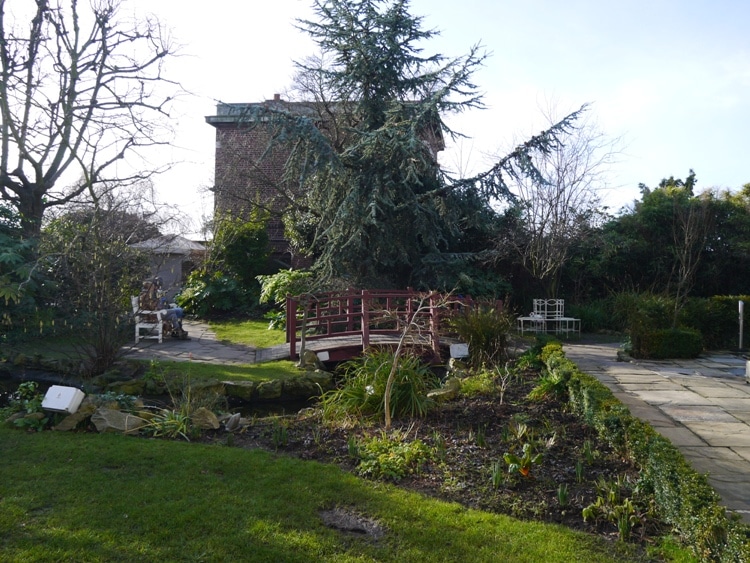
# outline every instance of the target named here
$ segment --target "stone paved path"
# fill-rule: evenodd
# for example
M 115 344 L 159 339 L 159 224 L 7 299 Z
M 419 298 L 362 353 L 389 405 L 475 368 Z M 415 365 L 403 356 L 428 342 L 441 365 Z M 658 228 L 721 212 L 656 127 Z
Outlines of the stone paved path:
M 183 327 L 188 333 L 190 340 L 181 340 L 165 336 L 161 345 L 157 340 L 143 339 L 137 344 L 131 344 L 125 348 L 125 357 L 133 359 L 152 360 L 191 361 L 222 364 L 246 364 L 256 362 L 256 349 L 248 346 L 222 343 L 217 341 L 215 333 L 211 330 L 207 324 L 188 320 L 183 320 Z
M 612 391 L 630 410 L 633 415 L 648 422 L 675 445 L 698 472 L 708 474 L 709 481 L 720 496 L 725 506 L 739 514 L 745 523 L 750 523 L 750 388 L 745 379 L 745 359 L 731 354 L 710 354 L 694 360 L 639 361 L 623 362 L 617 361 L 615 345 L 564 343 L 565 354 L 584 372 L 596 377 Z

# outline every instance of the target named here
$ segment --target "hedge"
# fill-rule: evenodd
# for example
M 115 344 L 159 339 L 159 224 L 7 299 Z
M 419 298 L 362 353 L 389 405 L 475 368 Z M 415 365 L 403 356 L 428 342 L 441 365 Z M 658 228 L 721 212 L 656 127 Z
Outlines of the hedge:
M 737 563 L 750 562 L 750 527 L 742 524 L 736 516 L 728 514 L 725 508 L 719 504 L 720 498 L 710 485 L 705 475 L 695 472 L 672 442 L 657 433 L 650 424 L 632 416 L 627 408 L 597 379 L 580 371 L 575 364 L 566 358 L 559 343 L 551 343 L 542 349 L 541 357 L 550 373 L 559 370 L 573 373 L 568 382 L 569 402 L 572 410 L 595 428 L 601 438 L 608 442 L 616 451 L 625 456 L 641 471 L 642 482 L 653 494 L 662 520 L 672 526 L 679 538 L 703 561 L 732 562 Z

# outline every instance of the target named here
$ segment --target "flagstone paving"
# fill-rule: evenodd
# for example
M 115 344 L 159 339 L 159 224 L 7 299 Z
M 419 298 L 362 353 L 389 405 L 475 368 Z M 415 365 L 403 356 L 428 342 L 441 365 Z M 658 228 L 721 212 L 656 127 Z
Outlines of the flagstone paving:
M 706 354 L 695 360 L 632 361 L 618 361 L 616 344 L 596 344 L 568 342 L 564 346 L 566 354 L 584 372 L 596 377 L 611 390 L 630 410 L 633 415 L 648 422 L 679 449 L 696 471 L 707 474 L 710 483 L 721 497 L 725 506 L 740 515 L 744 522 L 750 523 L 750 387 L 746 379 L 746 358 L 728 353 Z

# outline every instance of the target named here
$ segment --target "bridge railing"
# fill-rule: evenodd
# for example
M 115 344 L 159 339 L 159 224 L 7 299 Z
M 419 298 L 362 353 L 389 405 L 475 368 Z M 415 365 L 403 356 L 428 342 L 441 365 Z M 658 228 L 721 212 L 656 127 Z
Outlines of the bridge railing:
M 412 290 L 368 290 L 364 289 L 287 296 L 286 307 L 287 328 L 286 337 L 290 347 L 290 358 L 297 359 L 297 342 L 303 339 L 310 341 L 338 337 L 360 336 L 363 350 L 369 348 L 373 335 L 400 336 L 406 323 L 415 321 L 420 328 L 419 336 L 439 357 L 441 319 L 453 309 L 472 304 L 472 298 L 449 296 L 437 293 L 425 293 Z

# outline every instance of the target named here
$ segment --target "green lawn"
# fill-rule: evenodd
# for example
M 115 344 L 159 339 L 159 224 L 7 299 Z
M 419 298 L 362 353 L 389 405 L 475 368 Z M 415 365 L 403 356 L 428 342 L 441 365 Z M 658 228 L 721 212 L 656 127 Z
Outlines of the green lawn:
M 225 341 L 253 346 L 259 348 L 265 348 L 284 343 L 286 339 L 284 330 L 268 330 L 268 320 L 237 320 L 211 321 L 209 324 L 212 330 L 216 331 L 217 338 L 221 341 Z
M 520 521 L 430 499 L 383 484 L 364 481 L 335 467 L 257 451 L 103 434 L 42 432 L 30 433 L 0 427 L 3 462 L 0 466 L 0 562 L 76 561 L 271 561 L 396 561 L 400 562 L 461 561 L 563 561 L 626 561 L 616 557 L 614 545 L 560 527 Z M 342 506 L 380 522 L 387 531 L 379 541 L 342 533 L 324 526 L 318 511 Z

